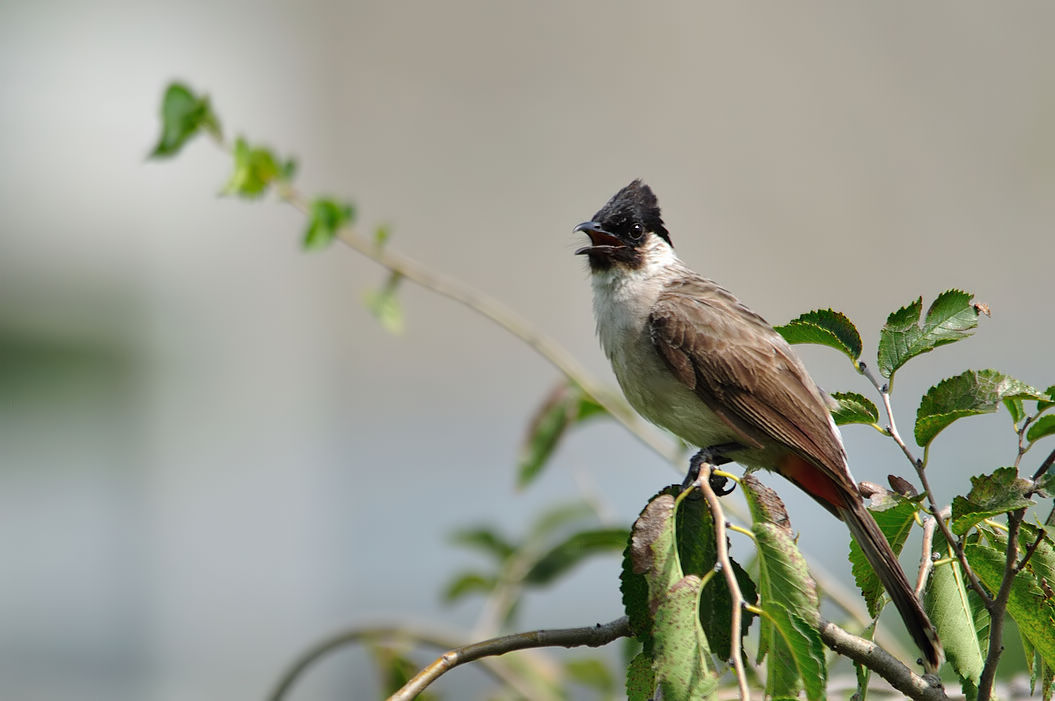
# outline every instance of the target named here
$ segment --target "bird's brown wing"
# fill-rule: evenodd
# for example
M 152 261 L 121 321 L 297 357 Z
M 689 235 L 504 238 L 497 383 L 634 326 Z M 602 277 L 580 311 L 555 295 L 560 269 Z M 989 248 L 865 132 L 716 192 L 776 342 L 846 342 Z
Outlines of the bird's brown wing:
M 845 453 L 831 423 L 825 400 L 788 344 L 765 320 L 744 306 L 730 293 L 713 282 L 699 276 L 670 285 L 661 295 L 652 310 L 649 319 L 651 338 L 657 350 L 675 375 L 725 420 L 758 441 L 775 442 L 821 468 L 843 486 L 856 490 L 845 466 Z

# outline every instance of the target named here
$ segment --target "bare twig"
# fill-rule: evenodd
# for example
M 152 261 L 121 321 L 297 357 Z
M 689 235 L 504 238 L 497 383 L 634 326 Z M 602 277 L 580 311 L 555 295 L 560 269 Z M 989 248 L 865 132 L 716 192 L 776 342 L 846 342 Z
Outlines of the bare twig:
M 979 681 L 977 698 L 981 701 L 988 701 L 991 695 L 998 662 L 1003 650 L 1002 640 L 1006 609 L 1010 595 L 1012 584 L 1017 574 L 1016 563 L 1018 556 L 1018 535 L 1025 510 L 1021 509 L 1009 514 L 1005 570 L 1001 585 L 995 597 L 986 605 L 990 616 L 990 629 L 988 651 Z
M 462 664 L 484 658 L 523 649 L 545 647 L 573 647 L 584 646 L 597 647 L 605 645 L 619 638 L 630 636 L 629 622 L 626 616 L 607 623 L 577 628 L 532 631 L 503 636 L 451 649 L 422 670 L 396 693 L 389 697 L 389 701 L 407 701 L 416 697 L 434 681 L 451 669 Z
M 921 549 L 920 564 L 915 592 L 918 597 L 921 594 L 932 569 L 933 565 L 932 553 L 933 549 L 933 540 L 937 519 L 933 516 L 929 516 L 924 523 Z
M 833 650 L 870 669 L 888 682 L 907 697 L 919 701 L 949 701 L 945 691 L 935 676 L 919 676 L 901 662 L 875 643 L 851 634 L 829 622 L 822 622 L 819 632 L 824 643 Z
M 750 693 L 741 653 L 741 624 L 743 607 L 747 603 L 740 589 L 729 557 L 726 530 L 726 519 L 719 499 L 710 486 L 709 477 L 713 466 L 705 465 L 706 469 L 701 471 L 696 483 L 708 504 L 714 522 L 717 557 L 727 584 L 731 599 L 730 654 L 737 679 L 742 701 L 750 701 Z
M 1032 478 L 1034 482 L 1039 479 L 1045 474 L 1046 474 L 1055 462 L 1055 450 L 1053 450 L 1045 459 L 1038 468 Z
M 307 669 L 323 657 L 347 645 L 378 640 L 402 641 L 442 649 L 454 648 L 466 644 L 459 636 L 449 633 L 412 627 L 405 625 L 392 626 L 369 626 L 343 631 L 321 641 L 300 655 L 284 673 L 269 696 L 269 701 L 282 701 L 288 694 L 294 684 Z M 483 670 L 521 695 L 532 695 L 534 687 L 524 681 L 499 660 L 483 660 Z

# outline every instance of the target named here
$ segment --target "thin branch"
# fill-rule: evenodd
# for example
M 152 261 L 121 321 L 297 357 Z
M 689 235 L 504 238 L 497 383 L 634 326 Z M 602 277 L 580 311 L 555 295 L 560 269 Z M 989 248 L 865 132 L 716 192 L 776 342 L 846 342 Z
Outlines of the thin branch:
M 747 603 L 741 591 L 729 556 L 726 529 L 726 519 L 719 499 L 710 486 L 709 479 L 712 466 L 706 465 L 707 469 L 702 471 L 696 483 L 707 502 L 714 522 L 717 557 L 727 584 L 731 599 L 730 654 L 737 679 L 742 701 L 750 701 L 750 693 L 741 653 L 741 623 L 743 607 Z
M 607 623 L 578 628 L 533 631 L 503 636 L 451 649 L 422 670 L 397 692 L 390 697 L 388 701 L 408 701 L 416 697 L 444 673 L 462 664 L 484 658 L 523 649 L 545 647 L 563 647 L 568 648 L 582 646 L 599 647 L 630 634 L 628 617 L 623 617 Z
M 281 701 L 285 699 L 294 684 L 308 668 L 325 656 L 345 646 L 369 641 L 388 639 L 412 642 L 419 645 L 442 649 L 454 648 L 466 643 L 458 635 L 400 625 L 396 626 L 370 626 L 343 631 L 319 642 L 300 655 L 281 677 L 268 698 L 269 701 Z M 483 669 L 497 680 L 515 690 L 522 695 L 530 695 L 534 688 L 521 679 L 498 660 L 483 660 Z
M 1015 575 L 1024 569 L 1035 552 L 1041 543 L 1045 538 L 1047 534 L 1045 528 L 1039 528 L 1035 539 L 1028 547 L 1021 560 L 1015 565 Z
M 1034 482 L 1041 478 L 1045 474 L 1046 474 L 1055 462 L 1055 450 L 1053 450 L 1045 459 L 1034 474 L 1032 478 Z
M 1004 575 L 996 597 L 986 604 L 990 617 L 990 629 L 988 651 L 979 681 L 977 698 L 981 701 L 988 701 L 991 695 L 998 662 L 1003 651 L 1002 639 L 1006 610 L 1013 582 L 1017 573 L 1015 565 L 1018 555 L 1018 538 L 1021 522 L 1025 515 L 1025 510 L 1021 509 L 1008 514 L 1008 529 L 1006 558 Z
M 920 564 L 915 592 L 918 597 L 921 594 L 932 569 L 933 565 L 933 557 L 932 559 L 934 533 L 936 529 L 936 523 L 937 519 L 933 516 L 929 516 L 924 523 L 921 549 Z
M 948 701 L 948 697 L 938 678 L 932 675 L 924 676 L 917 675 L 900 661 L 874 642 L 853 635 L 830 622 L 822 622 L 819 632 L 824 643 L 833 650 L 870 669 L 888 682 L 907 697 L 919 701 Z

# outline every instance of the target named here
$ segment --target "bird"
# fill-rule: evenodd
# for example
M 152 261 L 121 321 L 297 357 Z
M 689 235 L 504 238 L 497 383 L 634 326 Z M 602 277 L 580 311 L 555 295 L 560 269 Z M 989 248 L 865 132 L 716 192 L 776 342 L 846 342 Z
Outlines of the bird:
M 848 527 L 897 609 L 922 655 L 924 671 L 935 674 L 944 657 L 938 635 L 877 523 L 864 505 L 862 495 L 851 473 L 842 439 L 830 411 L 830 398 L 818 387 L 789 343 L 769 324 L 724 287 L 688 268 L 676 254 L 653 190 L 638 178 L 618 191 L 592 218 L 573 229 L 588 235 L 590 243 L 574 252 L 588 258 L 593 298 L 593 310 L 600 343 L 627 401 L 642 417 L 700 449 L 690 463 L 689 485 L 704 462 L 717 466 L 733 460 L 747 468 L 773 471 L 795 484 Z

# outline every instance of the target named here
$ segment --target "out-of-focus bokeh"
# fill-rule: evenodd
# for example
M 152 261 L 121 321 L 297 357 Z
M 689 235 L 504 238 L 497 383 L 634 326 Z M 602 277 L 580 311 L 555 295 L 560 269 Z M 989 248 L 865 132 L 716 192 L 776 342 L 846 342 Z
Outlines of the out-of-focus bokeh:
M 1053 383 L 1052 262 L 1055 258 L 1055 7 L 1048 3 L 703 3 L 285 2 L 9 2 L 0 5 L 0 548 L 0 697 L 7 699 L 252 699 L 262 697 L 293 655 L 324 634 L 358 622 L 408 620 L 468 628 L 478 612 L 473 602 L 442 609 L 438 589 L 452 573 L 476 562 L 445 539 L 454 528 L 487 521 L 520 533 L 543 506 L 589 492 L 616 523 L 628 523 L 656 488 L 677 476 L 617 427 L 594 425 L 575 434 L 539 482 L 523 493 L 514 489 L 513 463 L 527 417 L 558 374 L 531 351 L 466 310 L 408 286 L 403 292 L 408 331 L 396 338 L 381 330 L 360 303 L 384 272 L 340 246 L 310 256 L 297 250 L 303 219 L 289 207 L 216 197 L 230 169 L 228 157 L 202 138 L 171 162 L 148 162 L 163 87 L 176 77 L 211 95 L 228 134 L 243 133 L 300 159 L 303 190 L 353 198 L 365 224 L 391 223 L 393 246 L 500 299 L 555 336 L 601 378 L 612 379 L 594 338 L 586 273 L 571 230 L 634 176 L 653 184 L 683 259 L 726 284 L 775 324 L 822 305 L 839 307 L 861 326 L 869 348 L 889 310 L 956 285 L 972 291 L 994 311 L 975 338 L 914 361 L 900 375 L 894 406 L 909 427 L 921 389 L 961 369 L 994 367 L 1040 387 Z M 614 557 L 530 598 L 520 618 L 526 628 L 607 621 L 620 613 Z M 965 488 L 967 475 L 1013 460 L 1006 418 L 983 417 L 956 425 L 938 440 L 931 463 L 943 495 Z M 377 692 L 360 652 L 348 651 L 311 671 L 295 698 L 369 698 Z M 796 494 L 787 499 L 805 551 L 846 580 L 845 536 L 824 512 Z M 877 434 L 859 426 L 845 431 L 857 478 L 880 481 L 905 463 Z M 829 350 L 804 353 L 823 386 L 864 391 L 859 379 Z

